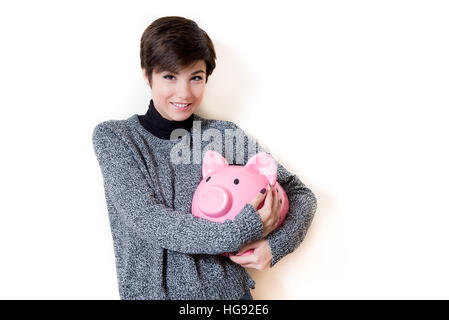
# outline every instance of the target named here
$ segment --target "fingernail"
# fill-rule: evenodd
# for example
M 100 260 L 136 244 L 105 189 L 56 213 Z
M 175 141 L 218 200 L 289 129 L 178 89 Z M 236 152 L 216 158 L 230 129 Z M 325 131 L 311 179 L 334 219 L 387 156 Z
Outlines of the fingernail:
M 261 194 L 265 194 L 266 190 L 265 188 L 261 189 L 260 192 Z

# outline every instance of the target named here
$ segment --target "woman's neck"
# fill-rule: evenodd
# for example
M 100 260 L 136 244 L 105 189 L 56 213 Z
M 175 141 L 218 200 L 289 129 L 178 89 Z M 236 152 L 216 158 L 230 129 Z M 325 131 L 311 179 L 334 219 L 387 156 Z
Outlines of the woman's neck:
M 152 98 L 150 104 L 147 111 L 145 115 L 138 115 L 139 121 L 144 128 L 151 133 L 160 139 L 164 139 L 169 140 L 173 130 L 180 129 L 184 129 L 190 131 L 192 127 L 193 123 L 193 114 L 188 118 L 182 121 L 170 120 L 165 118 L 158 112 L 154 106 Z

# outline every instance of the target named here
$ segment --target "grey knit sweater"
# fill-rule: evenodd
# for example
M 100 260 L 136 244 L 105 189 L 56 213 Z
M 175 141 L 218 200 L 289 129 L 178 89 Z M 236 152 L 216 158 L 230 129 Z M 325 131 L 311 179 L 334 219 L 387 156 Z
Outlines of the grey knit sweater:
M 194 114 L 194 125 L 190 131 L 181 134 L 180 140 L 167 140 L 158 138 L 145 129 L 139 122 L 138 115 L 134 115 L 124 120 L 110 120 L 99 123 L 93 130 L 93 145 L 102 173 L 107 207 L 114 246 L 120 299 L 239 299 L 248 288 L 255 288 L 255 283 L 243 267 L 220 255 L 221 253 L 237 251 L 242 245 L 261 239 L 263 233 L 261 220 L 257 212 L 250 204 L 246 204 L 233 222 L 229 220 L 224 223 L 213 222 L 195 217 L 191 214 L 191 205 L 194 192 L 201 179 L 201 162 L 204 152 L 212 148 L 222 154 L 230 164 L 245 164 L 248 159 L 250 137 L 242 131 L 245 137 L 244 144 L 236 144 L 231 152 L 217 149 L 217 142 L 223 141 L 223 149 L 227 150 L 225 130 L 241 130 L 233 122 L 207 119 Z M 283 225 L 266 237 L 272 252 L 272 265 L 297 248 L 303 239 L 316 210 L 316 197 L 298 178 L 276 161 L 278 168 L 278 181 L 288 194 L 290 209 Z M 212 147 L 205 134 L 198 142 L 198 128 L 203 132 L 219 132 L 221 136 Z M 184 156 L 183 161 L 175 161 L 181 142 L 190 153 L 189 159 Z M 243 163 L 238 163 L 238 153 L 244 151 Z M 265 151 L 256 141 L 256 152 Z

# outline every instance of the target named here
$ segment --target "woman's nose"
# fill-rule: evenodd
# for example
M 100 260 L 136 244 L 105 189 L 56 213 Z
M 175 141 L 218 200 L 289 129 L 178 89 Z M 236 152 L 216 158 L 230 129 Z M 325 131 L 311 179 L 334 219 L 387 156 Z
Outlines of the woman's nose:
M 187 100 L 188 99 L 193 95 L 191 93 L 192 91 L 189 83 L 185 83 L 184 81 L 179 81 L 176 89 L 177 91 L 177 96 L 181 99 Z

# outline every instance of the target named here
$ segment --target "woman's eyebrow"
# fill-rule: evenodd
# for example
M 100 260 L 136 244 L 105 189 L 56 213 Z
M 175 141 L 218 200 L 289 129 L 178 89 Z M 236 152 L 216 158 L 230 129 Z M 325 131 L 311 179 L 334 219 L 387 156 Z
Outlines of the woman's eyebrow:
M 190 74 L 193 75 L 200 73 L 204 73 L 206 72 L 202 70 L 198 70 Z M 177 72 L 172 72 L 172 73 L 176 74 L 180 74 Z
M 200 73 L 204 73 L 206 72 L 202 70 L 198 70 L 194 72 L 190 75 L 194 75 Z

